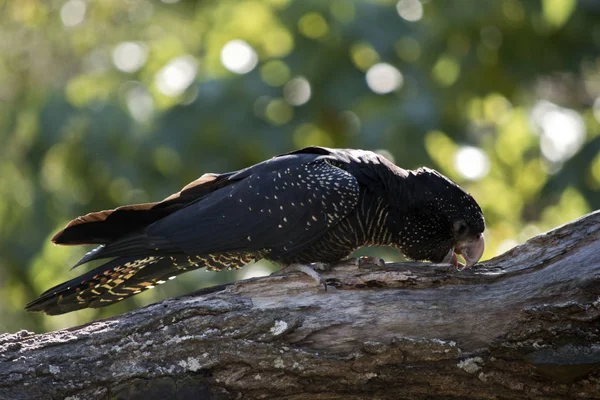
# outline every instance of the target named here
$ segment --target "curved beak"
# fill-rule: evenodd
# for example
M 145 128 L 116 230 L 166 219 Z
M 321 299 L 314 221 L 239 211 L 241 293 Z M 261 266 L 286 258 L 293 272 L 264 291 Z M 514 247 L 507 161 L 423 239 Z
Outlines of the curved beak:
M 483 254 L 485 247 L 485 243 L 484 239 L 483 234 L 479 234 L 477 238 L 471 241 L 465 242 L 460 248 L 460 253 L 466 262 L 465 268 L 470 268 L 479 261 Z

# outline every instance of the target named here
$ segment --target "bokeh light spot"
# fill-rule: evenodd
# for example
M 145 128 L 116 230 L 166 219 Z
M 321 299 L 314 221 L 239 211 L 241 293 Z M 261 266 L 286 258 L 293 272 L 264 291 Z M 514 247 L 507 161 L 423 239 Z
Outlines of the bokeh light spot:
M 411 22 L 419 21 L 423 16 L 423 7 L 422 3 L 418 0 L 400 0 L 396 6 L 398 14 L 404 19 Z
M 90 74 L 83 74 L 70 79 L 65 88 L 65 93 L 69 102 L 75 106 L 80 107 L 93 104 L 100 105 L 109 99 L 117 85 L 117 80 L 111 75 L 99 73 L 92 73 Z
M 126 90 L 125 95 L 126 104 L 129 112 L 134 119 L 139 122 L 145 122 L 151 119 L 154 111 L 154 103 L 152 97 L 145 87 L 145 86 L 136 82 L 134 83 Z
M 65 27 L 74 27 L 82 23 L 85 17 L 87 7 L 86 3 L 82 0 L 68 0 L 61 8 L 60 13 L 61 21 Z
M 362 71 L 365 71 L 379 61 L 379 55 L 369 43 L 364 42 L 360 42 L 353 45 L 350 49 L 350 53 L 351 59 L 355 66 Z
M 512 111 L 512 105 L 505 97 L 500 94 L 496 93 L 491 93 L 486 96 L 483 102 L 483 116 L 485 120 L 497 124 L 506 122 L 510 116 Z
M 490 167 L 489 159 L 485 152 L 476 147 L 470 146 L 463 146 L 458 149 L 454 156 L 454 164 L 455 168 L 460 175 L 466 179 L 471 180 L 478 180 L 484 177 L 488 174 Z
M 378 94 L 386 94 L 391 92 L 400 88 L 403 83 L 403 77 L 400 71 L 392 65 L 385 63 L 380 63 L 370 67 L 366 74 L 366 80 L 369 87 L 372 91 Z
M 304 104 L 310 100 L 311 94 L 311 87 L 309 81 L 304 77 L 300 76 L 292 79 L 287 83 L 285 85 L 283 89 L 283 94 L 286 101 L 290 104 L 294 106 L 299 106 Z
M 332 147 L 334 143 L 329 134 L 315 125 L 310 123 L 304 123 L 297 127 L 293 135 L 293 142 L 296 147 L 299 148 L 310 146 L 319 146 Z
M 298 27 L 301 34 L 311 39 L 318 39 L 324 37 L 328 32 L 328 25 L 326 21 L 321 14 L 313 12 L 305 14 L 301 17 L 298 23 Z
M 558 28 L 564 25 L 568 20 L 572 14 L 575 10 L 577 4 L 577 0 L 542 0 L 542 13 L 545 20 L 551 25 Z
M 293 109 L 288 103 L 281 99 L 276 99 L 269 102 L 265 109 L 265 116 L 268 121 L 274 125 L 280 126 L 285 124 L 290 121 L 293 117 Z
M 441 56 L 436 63 L 432 70 L 432 75 L 435 81 L 442 86 L 446 87 L 450 86 L 455 83 L 459 76 L 460 72 L 460 66 L 457 60 L 452 57 L 446 56 Z
M 171 61 L 156 74 L 155 79 L 155 83 L 159 91 L 163 94 L 167 96 L 173 97 L 181 95 L 191 84 L 194 80 L 197 73 L 196 61 L 192 56 L 186 55 L 177 58 Z
M 277 87 L 281 86 L 287 82 L 290 78 L 290 72 L 289 67 L 282 61 L 278 60 L 274 60 L 266 63 L 260 68 L 260 74 L 263 81 L 267 84 L 271 86 Z
M 229 42 L 222 48 L 220 56 L 221 62 L 225 68 L 234 73 L 239 74 L 245 74 L 253 70 L 257 64 L 259 58 L 253 48 L 244 41 L 240 40 L 233 40 Z
M 288 55 L 293 50 L 294 44 L 294 39 L 290 32 L 284 29 L 275 29 L 262 37 L 262 49 L 266 57 L 283 57 Z
M 531 117 L 535 125 L 538 127 L 540 135 L 540 146 L 543 156 L 551 162 L 560 163 L 567 160 L 577 153 L 585 141 L 586 135 L 586 129 L 583 119 L 576 111 L 560 107 L 547 101 L 540 101 L 533 109 Z
M 117 45 L 114 49 L 112 55 L 113 64 L 114 64 L 116 68 L 124 72 L 132 73 L 140 69 L 145 63 L 147 59 L 147 52 L 146 47 L 138 43 L 132 42 L 124 42 Z

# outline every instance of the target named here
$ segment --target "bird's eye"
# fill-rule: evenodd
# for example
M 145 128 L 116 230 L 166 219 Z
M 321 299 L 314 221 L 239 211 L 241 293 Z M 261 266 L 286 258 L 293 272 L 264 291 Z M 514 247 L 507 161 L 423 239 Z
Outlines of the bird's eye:
M 465 233 L 467 229 L 467 225 L 465 221 L 461 220 L 460 221 L 456 221 L 454 224 L 454 227 L 457 234 L 461 235 Z

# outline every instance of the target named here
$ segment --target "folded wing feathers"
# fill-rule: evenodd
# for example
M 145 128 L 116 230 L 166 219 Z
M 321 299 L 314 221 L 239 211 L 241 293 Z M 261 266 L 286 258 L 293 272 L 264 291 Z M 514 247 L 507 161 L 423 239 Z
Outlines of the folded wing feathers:
M 68 223 L 63 229 L 54 235 L 51 239 L 53 243 L 60 245 L 101 244 L 107 243 L 121 236 L 161 218 L 183 207 L 190 202 L 211 191 L 210 186 L 198 191 L 204 185 L 216 181 L 219 175 L 215 174 L 205 174 L 184 187 L 181 191 L 169 196 L 160 202 L 146 203 L 122 206 L 114 209 L 90 213 L 76 218 Z M 91 223 L 95 226 L 85 226 Z

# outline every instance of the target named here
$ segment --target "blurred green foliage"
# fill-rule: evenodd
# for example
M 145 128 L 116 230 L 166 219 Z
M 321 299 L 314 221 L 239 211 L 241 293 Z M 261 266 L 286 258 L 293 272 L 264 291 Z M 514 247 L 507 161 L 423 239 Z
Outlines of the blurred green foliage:
M 383 150 L 402 167 L 433 166 L 457 181 L 474 195 L 486 214 L 487 259 L 534 235 L 589 212 L 600 205 L 600 4 L 593 0 L 502 0 L 492 1 L 362 0 L 119 1 L 49 0 L 0 1 L 0 332 L 28 328 L 40 331 L 73 325 L 115 314 L 167 297 L 243 276 L 247 268 L 232 273 L 193 272 L 159 288 L 103 310 L 87 310 L 58 317 L 26 314 L 22 306 L 45 290 L 82 272 L 68 270 L 87 249 L 52 246 L 48 238 L 75 216 L 128 203 L 160 200 L 205 172 L 226 172 L 308 144 Z

